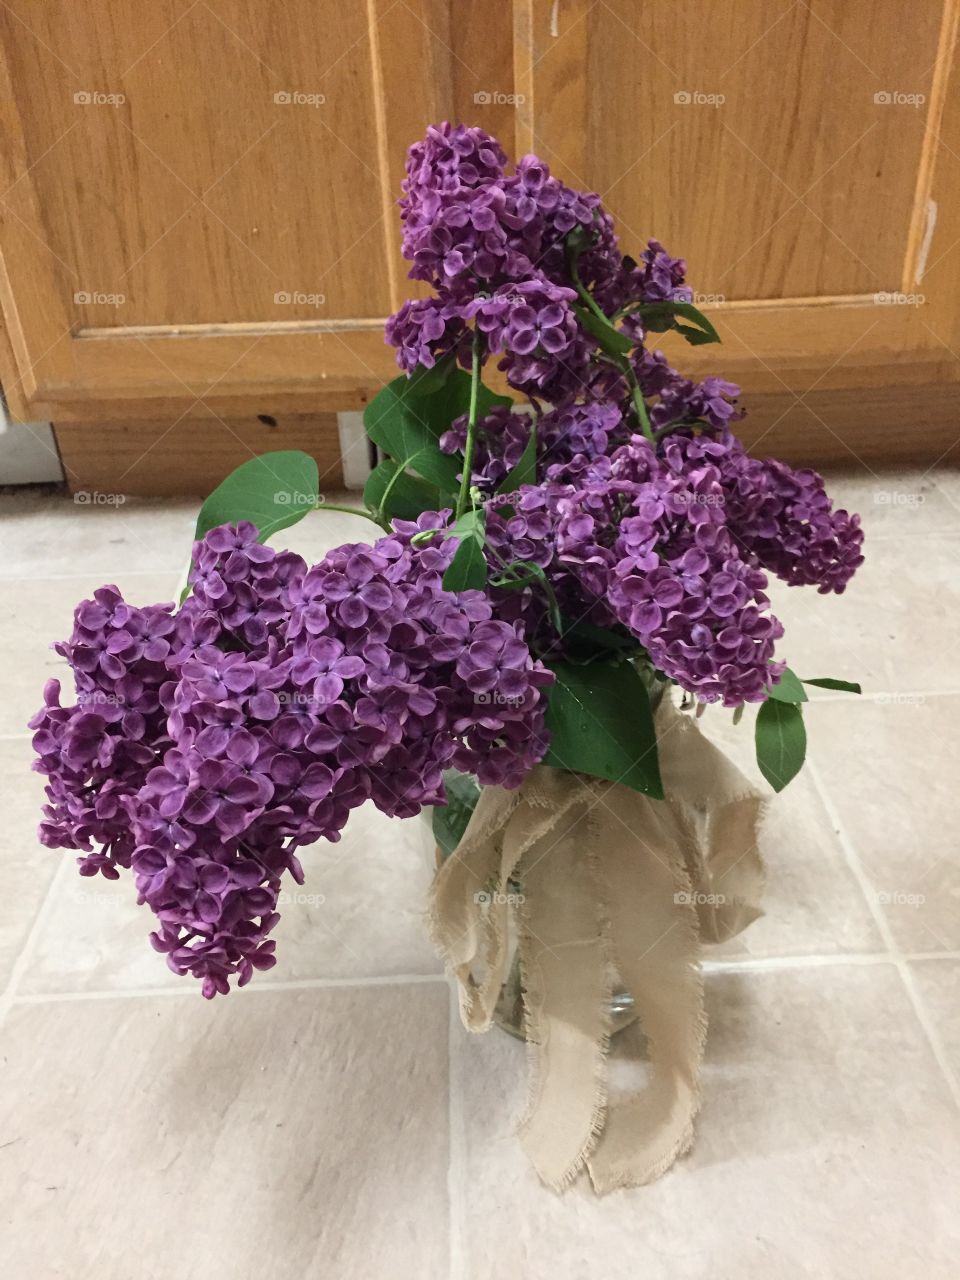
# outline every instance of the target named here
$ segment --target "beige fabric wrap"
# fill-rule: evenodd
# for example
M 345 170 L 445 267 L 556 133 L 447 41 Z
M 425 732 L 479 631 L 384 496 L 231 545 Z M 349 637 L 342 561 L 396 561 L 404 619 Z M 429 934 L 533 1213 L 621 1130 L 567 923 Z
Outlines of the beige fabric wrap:
M 543 1182 L 561 1191 L 585 1165 L 597 1192 L 647 1183 L 665 1171 L 691 1144 L 700 1095 L 699 1072 L 706 1026 L 699 964 L 700 942 L 724 941 L 758 917 L 765 873 L 756 842 L 765 804 L 739 770 L 701 734 L 694 720 L 665 701 L 656 715 L 660 764 L 666 799 L 654 801 L 625 786 L 545 767 L 534 768 L 517 791 L 486 787 L 459 847 L 441 866 L 434 881 L 430 914 L 433 938 L 458 981 L 462 1021 L 470 1031 L 487 1031 L 510 961 L 510 913 L 514 913 L 523 983 L 530 1080 L 528 1108 L 520 1126 L 521 1142 Z M 608 1104 L 606 1082 L 610 997 L 616 978 L 633 996 L 648 1046 L 650 1074 L 646 1088 Z

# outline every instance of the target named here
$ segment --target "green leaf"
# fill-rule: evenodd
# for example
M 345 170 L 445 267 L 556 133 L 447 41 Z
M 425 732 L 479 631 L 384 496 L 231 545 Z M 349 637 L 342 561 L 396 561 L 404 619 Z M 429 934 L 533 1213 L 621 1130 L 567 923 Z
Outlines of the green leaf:
M 434 837 L 444 856 L 449 857 L 459 844 L 480 797 L 480 787 L 473 775 L 461 773 L 455 770 L 446 770 L 443 777 L 447 800 L 447 805 L 434 807 L 432 819 L 432 829 Z
M 368 436 L 405 470 L 414 471 L 447 494 L 454 494 L 458 487 L 457 476 L 460 470 L 456 458 L 442 453 L 439 447 L 439 436 L 449 424 L 449 418 L 440 426 L 427 407 L 445 399 L 445 388 L 425 397 L 412 393 L 406 378 L 399 378 L 384 387 L 367 407 L 364 413 L 364 422 Z
M 776 792 L 781 791 L 799 771 L 804 762 L 806 747 L 806 736 L 801 707 L 797 705 L 769 699 L 760 706 L 756 722 L 755 738 L 757 763 L 763 775 Z
M 381 390 L 364 411 L 364 423 L 367 434 L 391 458 L 407 470 L 415 472 L 440 489 L 443 495 L 455 496 L 459 487 L 457 478 L 463 465 L 457 455 L 444 454 L 439 447 L 439 439 L 456 418 L 467 412 L 470 398 L 471 377 L 460 370 L 453 370 L 441 386 L 425 394 L 405 376 L 395 379 Z M 481 385 L 478 396 L 478 411 L 482 416 L 495 406 L 513 404 L 509 397 L 497 396 Z
M 814 686 L 857 694 L 862 694 L 862 689 L 859 683 L 845 681 L 833 678 L 803 678 L 802 682 Z
M 223 524 L 250 521 L 258 528 L 259 541 L 264 542 L 275 532 L 298 522 L 317 505 L 319 481 L 317 461 L 303 451 L 275 451 L 258 456 L 240 465 L 205 500 L 199 512 L 195 536 L 199 540 L 211 529 Z
M 627 633 L 620 634 L 607 628 L 598 626 L 585 620 L 574 622 L 561 614 L 561 625 L 559 629 L 563 635 L 565 648 L 569 649 L 573 645 L 578 651 L 581 658 L 585 657 L 589 660 L 599 658 L 609 658 L 612 653 L 621 653 L 639 650 L 641 646 L 635 638 Z
M 634 341 L 618 330 L 608 320 L 602 319 L 588 308 L 573 303 L 573 309 L 580 323 L 597 341 L 600 346 L 607 354 L 617 357 L 628 353 L 634 345 Z
M 415 520 L 423 511 L 435 511 L 443 506 L 443 496 L 437 487 L 406 471 L 397 463 L 390 458 L 379 464 L 370 474 L 364 487 L 363 498 L 367 506 L 384 514 L 389 518 L 396 517 L 407 520 Z M 388 491 L 387 508 L 383 507 L 384 496 Z
M 474 538 L 468 537 L 462 540 L 451 563 L 443 575 L 443 589 L 456 592 L 472 589 L 483 589 L 487 579 L 487 566 L 481 543 Z
M 800 680 L 788 666 L 784 671 L 780 681 L 768 689 L 767 694 L 768 698 L 787 703 L 795 704 L 807 701 L 807 696 Z
M 407 380 L 410 393 L 421 396 L 430 395 L 444 386 L 455 367 L 455 358 L 453 353 L 449 353 L 429 369 L 419 364 Z
M 452 562 L 444 573 L 443 589 L 457 592 L 470 589 L 483 589 L 487 580 L 487 566 L 484 554 L 485 529 L 483 508 L 465 512 L 450 529 L 444 531 L 444 537 L 458 537 L 460 542 Z
M 537 447 L 536 432 L 536 420 L 531 418 L 531 428 L 527 443 L 521 456 L 517 463 L 508 473 L 496 491 L 497 495 L 513 493 L 523 485 L 536 483 L 536 451 Z
M 550 747 L 542 763 L 622 783 L 655 798 L 663 798 L 653 717 L 646 687 L 635 669 L 628 664 L 593 663 L 587 667 L 559 662 L 550 664 L 558 681 L 548 692 L 546 723 L 551 735 Z
M 679 301 L 663 301 L 642 306 L 636 309 L 643 321 L 645 327 L 655 332 L 664 332 L 671 328 L 675 328 L 679 332 L 693 345 L 721 342 L 720 336 L 711 321 L 696 307 L 691 303 Z M 692 322 L 693 327 L 682 325 L 676 320 L 677 315 Z

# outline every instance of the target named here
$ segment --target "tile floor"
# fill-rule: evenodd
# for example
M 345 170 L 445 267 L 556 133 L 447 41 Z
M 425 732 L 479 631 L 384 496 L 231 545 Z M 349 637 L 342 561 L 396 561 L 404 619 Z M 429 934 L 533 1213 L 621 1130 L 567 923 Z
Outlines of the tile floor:
M 206 1005 L 187 981 L 174 979 L 145 943 L 148 924 L 125 885 L 78 880 L 67 857 L 40 849 L 33 834 L 41 792 L 24 726 L 58 661 L 46 643 L 69 632 L 72 604 L 106 580 L 144 603 L 173 596 L 196 511 L 187 503 L 78 507 L 67 497 L 24 492 L 0 497 L 0 640 L 6 668 L 0 711 L 4 893 L 0 901 L 0 1203 L 0 1273 L 14 1280 L 187 1280 L 215 1274 L 233 1280 L 541 1280 L 754 1280 L 957 1280 L 960 1232 L 955 1196 L 960 1174 L 960 878 L 956 853 L 955 761 L 960 750 L 960 472 L 834 478 L 833 490 L 865 515 L 869 563 L 842 599 L 779 590 L 774 602 L 788 629 L 782 652 L 800 673 L 862 679 L 863 699 L 819 693 L 807 716 L 812 767 L 776 802 L 764 841 L 771 876 L 766 918 L 706 960 L 711 1023 L 696 1149 L 655 1186 L 598 1200 L 579 1183 L 562 1200 L 538 1185 L 511 1133 L 525 1091 L 522 1047 L 496 1031 L 479 1039 L 462 1032 L 421 920 L 430 873 L 418 824 L 358 813 L 341 843 L 313 850 L 305 887 L 286 907 L 278 935 L 281 964 L 242 993 Z M 351 517 L 328 512 L 282 536 L 308 557 L 365 532 Z M 740 761 L 750 762 L 752 730 L 712 711 L 704 722 Z

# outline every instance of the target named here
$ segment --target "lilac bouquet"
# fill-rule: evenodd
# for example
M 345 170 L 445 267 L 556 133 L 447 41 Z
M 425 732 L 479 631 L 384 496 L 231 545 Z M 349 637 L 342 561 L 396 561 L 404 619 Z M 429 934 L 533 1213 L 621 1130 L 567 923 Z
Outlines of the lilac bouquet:
M 652 240 L 637 261 L 624 255 L 599 197 L 563 185 L 536 156 L 523 157 L 512 174 L 498 142 L 480 129 L 443 124 L 410 149 L 401 203 L 404 253 L 431 294 L 404 304 L 385 327 L 403 373 L 367 406 L 366 429 L 383 456 L 365 487 L 363 515 L 380 526 L 376 541 L 343 545 L 314 566 L 264 541 L 320 505 L 316 463 L 303 453 L 278 452 L 247 462 L 202 507 L 184 600 L 138 608 L 107 585 L 77 607 L 72 637 L 55 647 L 72 668 L 77 700 L 64 707 L 54 679 L 31 726 L 48 800 L 39 834 L 43 844 L 77 850 L 81 875 L 132 873 L 138 897 L 158 918 L 151 941 L 175 972 L 198 977 L 208 998 L 273 965 L 281 877 L 303 878 L 298 850 L 321 838 L 337 840 L 353 808 L 369 800 L 387 815 L 405 817 L 435 805 L 441 844 L 454 845 L 470 809 L 470 786 L 517 787 L 537 762 L 622 783 L 655 798 L 662 795 L 652 708 L 665 687 L 678 685 L 689 708 L 755 704 L 759 768 L 777 791 L 799 770 L 804 755 L 803 684 L 774 654 L 784 629 L 768 609 L 767 577 L 840 593 L 862 560 L 859 518 L 834 509 L 817 473 L 749 457 L 730 427 L 740 416 L 737 386 L 716 377 L 692 383 L 651 344 L 668 330 L 697 345 L 720 340 L 685 284 L 685 265 Z M 487 388 L 482 375 L 493 361 L 524 406 Z M 859 692 L 841 680 L 807 682 Z

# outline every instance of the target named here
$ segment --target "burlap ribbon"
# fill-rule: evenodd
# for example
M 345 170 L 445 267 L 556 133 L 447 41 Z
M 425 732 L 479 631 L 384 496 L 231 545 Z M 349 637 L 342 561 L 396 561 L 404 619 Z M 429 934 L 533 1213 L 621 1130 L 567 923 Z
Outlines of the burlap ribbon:
M 511 960 L 509 917 L 514 912 L 523 986 L 530 1080 L 528 1109 L 520 1125 L 521 1140 L 542 1181 L 561 1191 L 585 1164 L 597 1192 L 647 1183 L 665 1171 L 691 1145 L 705 1029 L 699 943 L 730 938 L 758 916 L 765 873 L 756 842 L 764 803 L 740 771 L 701 734 L 695 722 L 665 700 L 656 717 L 665 801 L 652 800 L 622 785 L 538 766 L 516 791 L 485 787 L 460 846 L 435 875 L 430 922 L 435 942 L 458 979 L 462 1022 L 470 1031 L 487 1031 Z M 649 1083 L 635 1094 L 608 1102 L 606 1085 L 611 995 L 617 978 L 634 998 L 649 1057 Z

